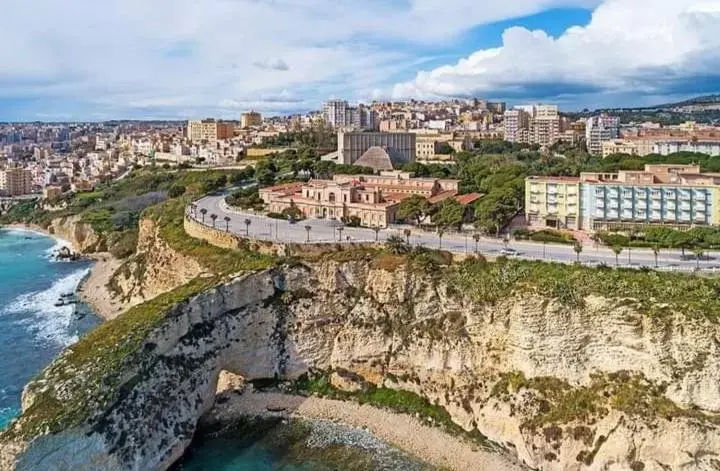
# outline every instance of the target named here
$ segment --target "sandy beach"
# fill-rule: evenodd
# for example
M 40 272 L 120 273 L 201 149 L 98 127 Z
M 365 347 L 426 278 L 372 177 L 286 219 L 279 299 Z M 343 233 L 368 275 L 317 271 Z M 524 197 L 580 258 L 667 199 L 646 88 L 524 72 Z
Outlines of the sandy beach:
M 88 255 L 94 262 L 89 274 L 80 284 L 76 290 L 79 297 L 85 302 L 92 307 L 97 316 L 106 320 L 114 319 L 124 311 L 123 303 L 115 302 L 107 286 L 112 276 L 123 262 L 115 258 L 109 253 L 97 253 Z M 78 253 L 78 248 L 71 242 L 48 232 L 39 226 L 18 224 L 3 226 L 8 229 L 33 232 L 52 238 L 62 245 L 67 246 Z
M 477 445 L 463 441 L 446 433 L 439 429 L 424 424 L 413 416 L 395 413 L 366 405 L 350 402 L 310 397 L 288 395 L 277 393 L 247 392 L 243 394 L 228 394 L 229 400 L 216 406 L 210 413 L 214 419 L 227 420 L 241 416 L 281 417 L 328 420 L 359 428 L 367 429 L 379 438 L 437 467 L 461 471 L 506 470 L 522 470 L 526 469 L 511 456 L 483 449 Z

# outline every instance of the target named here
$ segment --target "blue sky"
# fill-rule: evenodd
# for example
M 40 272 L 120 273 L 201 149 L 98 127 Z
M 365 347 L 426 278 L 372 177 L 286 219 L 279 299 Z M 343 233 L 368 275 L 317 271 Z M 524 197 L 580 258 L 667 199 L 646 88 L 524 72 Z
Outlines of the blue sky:
M 325 98 L 340 97 L 356 101 L 411 98 L 430 99 L 475 96 L 517 103 L 541 101 L 559 103 L 564 110 L 611 106 L 646 105 L 720 91 L 720 0 L 505 0 L 501 3 L 464 0 L 205 0 L 200 10 L 195 0 L 67 0 L 5 0 L 3 37 L 7 47 L 0 49 L 0 120 L 184 119 L 211 116 L 233 119 L 250 108 L 275 115 L 317 109 Z

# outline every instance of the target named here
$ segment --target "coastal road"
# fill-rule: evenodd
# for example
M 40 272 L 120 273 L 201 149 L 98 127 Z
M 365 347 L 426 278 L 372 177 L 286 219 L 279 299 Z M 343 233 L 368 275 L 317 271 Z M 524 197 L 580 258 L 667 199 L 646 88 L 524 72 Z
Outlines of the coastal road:
M 230 232 L 256 239 L 281 242 L 304 243 L 358 242 L 383 242 L 392 235 L 405 237 L 402 226 L 383 229 L 376 235 L 373 229 L 345 227 L 339 232 L 338 227 L 343 226 L 337 220 L 309 219 L 293 224 L 286 221 L 269 218 L 264 215 L 229 207 L 225 202 L 225 195 L 212 195 L 196 201 L 197 221 L 212 226 L 210 214 L 217 214 L 216 228 L 226 230 L 225 217 L 229 217 L 228 228 Z M 438 234 L 407 226 L 411 230 L 410 243 L 415 246 L 446 250 L 457 253 L 475 253 L 475 243 L 471 233 L 447 232 L 440 241 Z M 568 263 L 574 263 L 578 258 L 571 245 L 547 244 L 525 241 L 511 241 L 507 246 L 517 251 L 517 258 Z M 683 257 L 680 251 L 663 250 L 658 257 L 658 269 L 670 271 L 692 271 L 699 265 L 694 256 Z M 649 249 L 624 249 L 618 258 L 619 266 L 632 268 L 655 267 L 655 256 Z M 616 256 L 609 248 L 595 245 L 591 246 L 586 245 L 580 255 L 581 264 L 616 266 Z M 482 238 L 478 245 L 478 252 L 488 256 L 499 256 L 505 245 L 500 239 Z M 709 251 L 699 264 L 701 270 L 708 272 L 720 271 L 720 253 Z M 207 210 L 204 222 L 201 213 L 202 208 Z M 245 225 L 245 220 L 250 220 L 250 225 Z M 306 230 L 305 226 L 311 226 L 310 232 Z

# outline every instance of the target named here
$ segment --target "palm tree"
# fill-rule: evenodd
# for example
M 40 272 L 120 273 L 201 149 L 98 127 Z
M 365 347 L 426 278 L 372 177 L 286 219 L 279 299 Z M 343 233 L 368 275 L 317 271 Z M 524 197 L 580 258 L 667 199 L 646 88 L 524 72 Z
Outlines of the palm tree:
M 224 220 L 226 223 L 226 232 L 229 232 L 229 223 L 231 220 L 232 219 L 228 216 L 226 216 L 225 215 Z
M 576 241 L 573 246 L 573 249 L 576 254 L 576 261 L 579 265 L 580 261 L 580 255 L 583 250 L 583 246 L 581 242 L 580 241 Z
M 339 234 L 339 239 L 341 243 L 342 241 L 342 233 L 344 230 L 345 229 L 344 226 L 341 226 L 337 228 L 337 230 Z
M 704 256 L 704 252 L 703 250 L 698 248 L 693 250 L 693 253 L 696 257 L 696 261 L 697 265 L 696 266 L 699 271 L 700 265 L 700 261 L 703 256 Z
M 218 217 L 218 215 L 213 213 L 213 214 L 210 215 L 210 217 L 212 221 L 213 228 L 215 228 L 215 224 Z
M 202 222 L 204 225 L 205 221 L 205 215 L 207 214 L 208 210 L 206 208 L 202 208 L 200 211 L 202 216 Z
M 304 228 L 306 230 L 307 236 L 306 242 L 309 243 L 310 241 L 310 232 L 312 228 L 313 227 L 309 225 L 305 225 Z
M 611 247 L 612 252 L 615 254 L 616 258 L 616 267 L 619 267 L 619 258 L 618 258 L 621 253 L 623 249 L 622 247 L 615 245 Z
M 658 266 L 658 256 L 659 254 L 661 249 L 659 244 L 654 244 L 652 247 L 653 255 L 654 253 L 655 263 L 655 268 L 659 267 Z
M 411 229 L 404 229 L 403 234 L 404 232 L 404 236 L 405 234 L 407 244 L 410 244 Z
M 437 232 L 439 240 L 439 249 L 442 249 L 442 238 L 444 234 L 445 230 L 443 227 L 439 227 L 437 230 Z
M 377 242 L 379 238 L 379 233 L 381 229 L 381 228 L 377 226 L 373 226 L 372 229 L 375 233 L 375 241 Z
M 246 218 L 244 221 L 244 223 L 246 226 L 246 236 L 250 237 L 249 236 L 249 228 L 252 222 L 250 219 Z
M 473 238 L 475 242 L 475 253 L 478 253 L 479 251 L 479 246 L 480 234 L 476 232 L 476 233 L 473 234 Z
M 510 241 L 509 236 L 506 234 L 503 238 L 503 240 L 504 248 L 507 249 Z

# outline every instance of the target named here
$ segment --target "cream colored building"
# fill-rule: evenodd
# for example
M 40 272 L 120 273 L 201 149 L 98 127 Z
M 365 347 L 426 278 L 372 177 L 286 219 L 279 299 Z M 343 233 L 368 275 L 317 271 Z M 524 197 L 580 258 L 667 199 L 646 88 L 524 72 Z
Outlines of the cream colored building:
M 235 125 L 231 123 L 220 122 L 210 119 L 211 120 L 193 121 L 188 121 L 187 128 L 187 138 L 194 143 L 203 141 L 207 141 L 209 143 L 214 143 L 218 140 L 233 138 Z
M 332 180 L 310 180 L 307 184 L 296 183 L 260 189 L 260 195 L 269 212 L 279 213 L 293 206 L 297 207 L 306 218 L 335 219 L 339 220 L 357 216 L 364 227 L 386 227 L 396 221 L 399 202 L 413 195 L 420 195 L 428 198 L 441 196 L 450 197 L 457 195 L 460 181 L 429 178 L 414 178 L 407 172 L 383 172 L 379 175 L 335 175 Z
M 604 158 L 610 155 L 617 154 L 626 154 L 640 156 L 646 156 L 652 153 L 655 145 L 654 141 L 648 140 L 626 140 L 621 139 L 617 140 L 607 141 L 602 143 L 602 157 Z
M 18 167 L 16 168 L 8 168 L 4 170 L 0 170 L 0 192 L 6 196 L 18 196 L 32 193 L 32 181 L 33 183 L 32 170 Z
M 263 122 L 261 114 L 257 112 L 252 111 L 241 114 L 241 128 L 245 129 L 256 126 L 261 126 Z
M 525 198 L 526 218 L 529 225 L 539 227 L 547 227 L 561 229 L 579 229 L 580 217 L 580 179 L 569 177 L 529 177 L 526 181 L 526 193 Z

